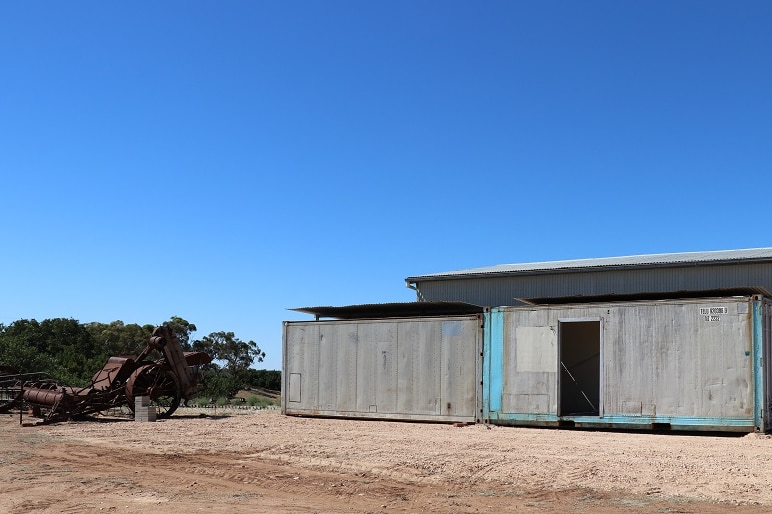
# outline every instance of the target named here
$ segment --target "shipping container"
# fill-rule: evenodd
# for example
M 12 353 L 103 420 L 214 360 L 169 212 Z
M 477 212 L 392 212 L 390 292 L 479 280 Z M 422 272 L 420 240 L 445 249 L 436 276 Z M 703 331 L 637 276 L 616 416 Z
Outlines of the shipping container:
M 486 423 L 506 425 L 563 426 L 614 428 L 738 431 L 766 431 L 769 427 L 771 365 L 764 366 L 764 357 L 770 354 L 770 302 L 761 296 L 702 299 L 645 301 L 621 303 L 499 307 L 486 310 L 483 367 L 483 418 Z
M 446 422 L 480 422 L 482 388 L 480 375 L 483 337 L 483 314 L 456 316 L 283 322 L 282 412 L 289 415 Z

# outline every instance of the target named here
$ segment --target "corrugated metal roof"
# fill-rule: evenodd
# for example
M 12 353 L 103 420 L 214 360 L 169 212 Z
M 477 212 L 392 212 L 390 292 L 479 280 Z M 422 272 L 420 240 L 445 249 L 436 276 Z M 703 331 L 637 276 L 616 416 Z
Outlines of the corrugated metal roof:
M 483 307 L 463 302 L 401 302 L 397 303 L 368 304 L 345 306 L 328 306 L 295 308 L 289 310 L 311 314 L 317 317 L 344 319 L 358 319 L 400 317 L 437 316 L 452 315 L 464 315 L 482 313 L 484 309 Z
M 473 276 L 499 274 L 510 274 L 570 270 L 582 271 L 586 269 L 632 267 L 674 266 L 692 263 L 745 262 L 749 261 L 772 260 L 772 248 L 758 248 L 752 249 L 699 252 L 692 252 L 657 254 L 602 258 L 569 260 L 515 264 L 507 264 L 437 273 L 413 276 L 406 279 L 409 284 L 417 281 L 450 278 L 462 278 L 466 276 Z

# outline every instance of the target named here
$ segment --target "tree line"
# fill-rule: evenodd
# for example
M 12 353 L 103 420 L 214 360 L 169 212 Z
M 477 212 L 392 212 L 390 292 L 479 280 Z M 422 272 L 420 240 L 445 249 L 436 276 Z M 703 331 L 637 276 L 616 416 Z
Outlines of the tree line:
M 137 355 L 146 347 L 155 325 L 126 324 L 122 321 L 81 323 L 76 319 L 54 318 L 40 321 L 33 319 L 21 319 L 6 325 L 0 323 L 0 365 L 9 366 L 21 373 L 43 372 L 64 384 L 83 387 L 89 384 L 93 375 L 100 370 L 111 356 Z M 201 395 L 214 397 L 231 396 L 240 389 L 249 386 L 280 390 L 280 371 L 257 370 L 250 368 L 253 363 L 263 361 L 265 354 L 254 341 L 242 341 L 231 332 L 214 332 L 195 341 L 191 336 L 197 330 L 195 325 L 178 316 L 172 316 L 166 324 L 174 330 L 184 351 L 204 351 L 213 358 L 213 362 L 204 367 L 204 380 L 200 390 Z

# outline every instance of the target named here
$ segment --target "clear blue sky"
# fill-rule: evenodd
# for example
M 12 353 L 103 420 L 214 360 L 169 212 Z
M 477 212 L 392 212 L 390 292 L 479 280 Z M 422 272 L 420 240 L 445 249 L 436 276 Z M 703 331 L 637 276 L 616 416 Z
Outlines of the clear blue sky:
M 24 318 L 68 317 L 84 322 L 161 323 L 176 314 L 198 325 L 197 338 L 221 329 L 256 342 L 269 354 L 260 368 L 281 369 L 281 321 L 308 318 L 287 308 L 415 300 L 402 279 L 411 275 L 507 263 L 772 246 L 767 201 L 772 182 L 772 1 L 658 1 L 195 1 L 144 1 L 0 2 L 0 148 L 2 243 L 0 255 L 0 324 Z

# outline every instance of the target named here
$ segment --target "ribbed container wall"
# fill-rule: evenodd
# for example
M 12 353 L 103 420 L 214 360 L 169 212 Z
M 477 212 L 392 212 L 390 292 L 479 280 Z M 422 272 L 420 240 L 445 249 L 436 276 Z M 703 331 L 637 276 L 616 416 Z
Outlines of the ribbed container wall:
M 601 269 L 594 271 L 549 272 L 507 275 L 475 276 L 464 278 L 449 278 L 426 280 L 417 283 L 417 300 L 422 301 L 461 301 L 484 306 L 497 306 L 518 305 L 516 299 L 589 295 L 625 294 L 709 290 L 744 287 L 763 287 L 772 292 L 772 264 L 741 264 L 734 264 L 643 268 L 627 269 Z
M 283 338 L 282 408 L 284 414 L 356 418 L 458 422 L 474 422 L 479 419 L 480 403 L 480 354 L 482 350 L 482 315 L 433 318 L 418 318 L 341 321 L 285 322 Z
M 759 299 L 733 297 L 729 298 L 529 307 L 505 307 L 492 309 L 487 319 L 484 367 L 484 419 L 494 424 L 557 426 L 562 425 L 614 428 L 667 428 L 691 430 L 751 431 L 765 428 L 761 420 L 763 387 L 756 379 L 762 371 L 762 347 L 769 352 L 770 306 L 765 302 L 765 335 L 756 327 Z

